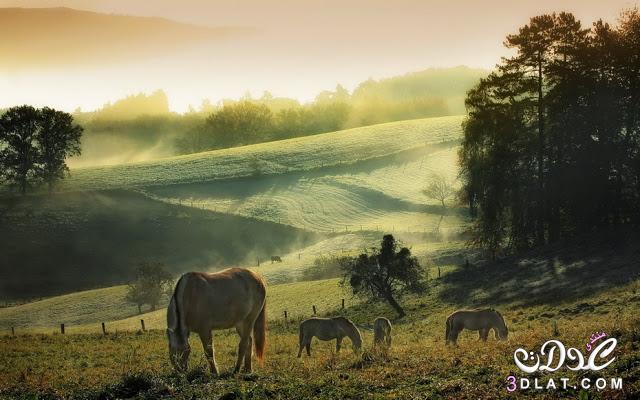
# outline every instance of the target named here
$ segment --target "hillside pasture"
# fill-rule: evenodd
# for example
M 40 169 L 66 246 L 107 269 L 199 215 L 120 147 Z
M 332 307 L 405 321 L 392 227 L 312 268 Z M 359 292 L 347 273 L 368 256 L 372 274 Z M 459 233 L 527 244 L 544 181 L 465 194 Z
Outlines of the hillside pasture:
M 457 161 L 457 143 L 421 148 L 410 153 L 349 167 L 337 168 L 324 168 L 318 171 L 183 185 L 160 186 L 145 189 L 145 193 L 157 200 L 283 224 L 310 231 L 325 233 L 349 232 L 364 230 L 369 231 L 433 232 L 438 226 L 441 233 L 454 235 L 462 231 L 467 224 L 466 213 L 456 205 L 454 198 L 448 199 L 448 207 L 443 209 L 440 204 L 424 195 L 423 190 L 435 174 L 446 177 L 455 188 L 458 170 Z
M 619 377 L 623 379 L 623 390 L 573 389 L 517 392 L 535 398 L 572 398 L 633 399 L 640 395 L 640 354 L 637 347 L 639 336 L 640 280 L 629 277 L 625 282 L 610 280 L 596 292 L 583 284 L 579 298 L 568 292 L 558 292 L 551 303 L 547 293 L 529 290 L 517 299 L 496 298 L 490 303 L 505 316 L 510 331 L 508 342 L 497 342 L 491 334 L 488 343 L 477 342 L 477 332 L 463 331 L 456 348 L 444 344 L 444 322 L 448 314 L 458 308 L 486 304 L 469 296 L 463 303 L 449 297 L 452 283 L 463 293 L 471 293 L 477 282 L 465 278 L 469 272 L 456 266 L 440 279 L 431 279 L 428 294 L 408 297 L 402 301 L 409 316 L 397 321 L 391 308 L 383 303 L 348 303 L 346 310 L 318 307 L 321 315 L 345 314 L 360 327 L 364 340 L 364 354 L 351 353 L 348 340 L 339 355 L 335 353 L 334 342 L 312 341 L 313 356 L 297 359 L 298 322 L 311 314 L 308 303 L 336 302 L 341 295 L 337 280 L 306 282 L 272 286 L 269 301 L 269 346 L 265 365 L 256 365 L 254 374 L 230 375 L 238 339 L 232 330 L 215 332 L 216 357 L 224 375 L 217 379 L 209 377 L 198 338 L 191 337 L 190 371 L 183 378 L 172 372 L 167 359 L 166 337 L 160 325 L 147 332 L 110 332 L 106 337 L 98 333 L 61 335 L 21 334 L 16 337 L 0 336 L 4 356 L 0 365 L 0 396 L 21 396 L 132 397 L 153 398 L 164 396 L 179 398 L 232 396 L 236 398 L 361 398 L 365 392 L 373 398 L 457 398 L 490 399 L 503 398 L 506 392 L 506 377 L 518 371 L 513 361 L 514 350 L 520 347 L 536 351 L 549 338 L 559 339 L 567 346 L 583 349 L 591 333 L 604 331 L 618 339 L 614 364 L 599 372 L 572 372 L 565 368 L 554 373 L 534 376 L 542 379 L 567 377 L 573 385 L 586 377 L 590 379 Z M 388 353 L 372 351 L 371 323 L 376 316 L 388 316 L 394 324 L 393 348 Z M 518 275 L 519 262 L 497 268 L 481 269 L 488 280 L 494 281 L 514 275 L 523 277 L 522 286 L 526 288 L 535 283 L 535 278 Z M 586 262 L 570 270 L 574 281 L 588 282 L 594 266 Z M 304 305 L 287 324 L 278 315 L 279 309 L 294 303 Z M 99 326 L 89 325 L 75 332 L 98 332 Z M 637 247 L 632 246 L 621 252 L 621 261 Z M 628 272 L 634 268 L 628 266 L 612 272 Z M 131 318 L 131 327 L 137 328 L 138 318 Z M 544 261 L 543 255 L 539 253 L 530 257 Z M 162 322 L 162 311 L 157 311 L 157 319 Z
M 69 177 L 62 182 L 59 189 L 63 191 L 88 190 L 98 190 L 169 185 L 265 175 L 280 174 L 299 171 L 307 171 L 331 166 L 352 164 L 383 157 L 432 144 L 460 140 L 462 116 L 453 116 L 396 122 L 284 140 L 143 162 L 73 169 Z

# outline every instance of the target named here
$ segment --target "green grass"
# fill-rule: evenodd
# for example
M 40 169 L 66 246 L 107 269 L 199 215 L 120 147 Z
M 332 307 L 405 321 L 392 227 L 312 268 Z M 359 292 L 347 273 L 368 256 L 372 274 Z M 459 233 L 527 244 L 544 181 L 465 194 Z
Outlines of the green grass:
M 460 140 L 462 116 L 455 116 L 395 122 L 304 137 L 162 159 L 151 161 L 110 166 L 73 169 L 70 177 L 62 182 L 60 190 L 99 190 L 132 187 L 141 187 L 211 181 L 215 180 L 304 171 L 332 166 L 350 164 L 387 156 L 431 144 Z
M 224 376 L 215 379 L 209 378 L 198 337 L 191 337 L 192 352 L 189 373 L 186 378 L 175 375 L 168 366 L 166 338 L 163 331 L 110 333 L 106 336 L 95 334 L 39 335 L 0 336 L 0 396 L 48 395 L 52 396 L 125 397 L 155 398 L 170 395 L 177 398 L 215 398 L 234 392 L 238 398 L 411 398 L 457 398 L 492 399 L 505 397 L 505 377 L 517 370 L 513 362 L 513 352 L 518 346 L 537 351 L 547 339 L 557 338 L 568 346 L 582 348 L 592 331 L 604 331 L 619 339 L 615 362 L 603 371 L 585 374 L 572 372 L 566 369 L 540 377 L 567 377 L 574 381 L 583 377 L 623 377 L 624 392 L 591 390 L 587 393 L 590 399 L 635 398 L 640 394 L 640 319 L 640 282 L 636 279 L 623 283 L 613 283 L 595 292 L 584 286 L 578 299 L 569 292 L 559 292 L 552 301 L 543 293 L 529 295 L 529 300 L 537 300 L 540 304 L 527 304 L 497 299 L 493 304 L 504 314 L 510 329 L 509 342 L 496 342 L 492 336 L 486 344 L 477 342 L 477 333 L 463 332 L 458 347 L 445 347 L 444 342 L 444 321 L 449 312 L 464 306 L 448 296 L 451 285 L 456 284 L 460 290 L 468 291 L 477 285 L 454 274 L 461 268 L 456 268 L 439 280 L 432 280 L 427 295 L 406 297 L 402 302 L 409 315 L 401 321 L 395 320 L 393 311 L 386 304 L 349 303 L 344 314 L 361 326 L 365 350 L 361 357 L 350 352 L 348 342 L 341 354 L 335 354 L 333 343 L 313 340 L 313 357 L 297 359 L 297 321 L 309 314 L 308 304 L 327 304 L 320 307 L 321 314 L 341 296 L 335 280 L 312 283 L 296 283 L 271 287 L 268 307 L 272 316 L 269 327 L 269 347 L 265 364 L 255 366 L 255 374 L 230 376 L 238 338 L 233 330 L 215 332 L 216 358 Z M 379 314 L 391 318 L 394 325 L 393 347 L 388 354 L 371 351 L 372 333 L 366 329 Z M 577 398 L 580 391 L 525 392 L 533 397 L 550 398 Z M 292 307 L 291 302 L 300 307 L 293 323 L 286 324 L 277 315 L 281 307 Z M 483 271 L 489 280 L 512 274 L 518 266 L 501 270 L 494 267 Z M 592 268 L 586 264 L 580 269 L 571 272 L 578 277 L 588 277 Z M 558 335 L 553 334 L 553 321 L 557 323 Z M 327 310 L 325 314 L 334 315 L 341 310 Z M 522 282 L 526 287 L 534 280 Z

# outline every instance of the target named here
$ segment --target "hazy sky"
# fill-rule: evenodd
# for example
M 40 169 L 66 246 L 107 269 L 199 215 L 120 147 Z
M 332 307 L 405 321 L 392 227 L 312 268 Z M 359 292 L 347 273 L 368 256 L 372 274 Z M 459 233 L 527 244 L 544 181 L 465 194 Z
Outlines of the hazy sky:
M 350 88 L 369 77 L 378 78 L 426 68 L 463 65 L 491 68 L 505 52 L 502 45 L 505 36 L 513 32 L 533 15 L 553 11 L 572 11 L 587 25 L 599 17 L 614 23 L 621 9 L 635 6 L 639 0 L 507 0 L 434 0 L 185 0 L 179 1 L 157 0 L 76 0 L 62 1 L 46 0 L 20 1 L 0 0 L 0 7 L 66 7 L 101 12 L 141 16 L 156 16 L 204 26 L 239 26 L 256 28 L 253 34 L 210 44 L 184 48 L 141 60 L 128 61 L 114 58 L 99 65 L 78 63 L 64 66 L 32 66 L 23 70 L 0 72 L 0 107 L 24 103 L 47 105 L 70 110 L 78 106 L 88 110 L 129 94 L 163 88 L 168 93 L 172 109 L 183 112 L 189 104 L 198 105 L 205 96 L 215 101 L 224 97 L 238 97 L 249 91 L 256 96 L 269 88 L 274 94 L 308 100 L 321 90 L 333 88 L 339 82 Z

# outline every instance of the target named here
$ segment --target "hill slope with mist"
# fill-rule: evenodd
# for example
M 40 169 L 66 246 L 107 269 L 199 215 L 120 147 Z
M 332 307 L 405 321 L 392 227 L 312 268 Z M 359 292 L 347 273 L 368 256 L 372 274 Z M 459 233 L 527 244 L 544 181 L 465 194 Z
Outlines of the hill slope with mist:
M 31 196 L 19 201 L 4 200 L 0 203 L 2 211 L 0 230 L 0 299 L 20 299 L 46 296 L 127 282 L 137 264 L 144 261 L 158 261 L 164 263 L 174 275 L 187 270 L 217 268 L 251 262 L 258 256 L 265 258 L 273 254 L 280 254 L 313 242 L 315 235 L 287 226 L 154 201 L 138 193 L 130 191 L 110 191 L 106 192 L 85 192 L 57 194 L 53 196 Z
M 457 173 L 456 152 L 460 135 L 460 116 L 394 123 L 136 164 L 72 170 L 61 191 L 51 196 L 34 194 L 23 198 L 0 196 L 0 245 L 0 294 L 3 299 L 31 298 L 123 283 L 132 276 L 132 267 L 139 261 L 162 261 L 176 274 L 188 270 L 216 269 L 232 265 L 254 266 L 260 258 L 263 263 L 273 255 L 282 255 L 286 261 L 281 265 L 261 267 L 273 282 L 284 282 L 322 275 L 313 273 L 315 257 L 357 252 L 376 243 L 384 230 L 416 242 L 433 237 L 434 233 L 458 235 L 467 223 L 463 210 L 452 204 L 445 209 L 421 193 L 434 172 L 445 175 L 452 183 Z

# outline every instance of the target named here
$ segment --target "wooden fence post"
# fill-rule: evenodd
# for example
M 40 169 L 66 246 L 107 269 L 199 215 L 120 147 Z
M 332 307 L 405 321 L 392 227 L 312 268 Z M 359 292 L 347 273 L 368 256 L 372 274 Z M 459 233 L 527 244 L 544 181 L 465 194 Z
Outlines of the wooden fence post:
M 11 329 L 11 333 L 12 337 L 15 337 L 15 329 L 12 325 Z
M 65 334 L 65 326 L 63 322 L 61 325 L 60 323 L 60 328 L 61 334 Z
M 103 321 L 101 324 L 103 334 L 105 335 L 107 334 L 106 329 L 105 323 Z
M 284 320 L 286 324 L 288 321 L 287 310 L 284 310 Z
M 313 305 L 312 304 L 313 314 L 316 315 L 316 307 L 317 306 Z
M 146 331 L 145 323 L 143 319 L 140 320 L 141 324 L 142 331 Z
M 342 302 L 342 309 L 345 309 L 345 300 L 343 297 Z

